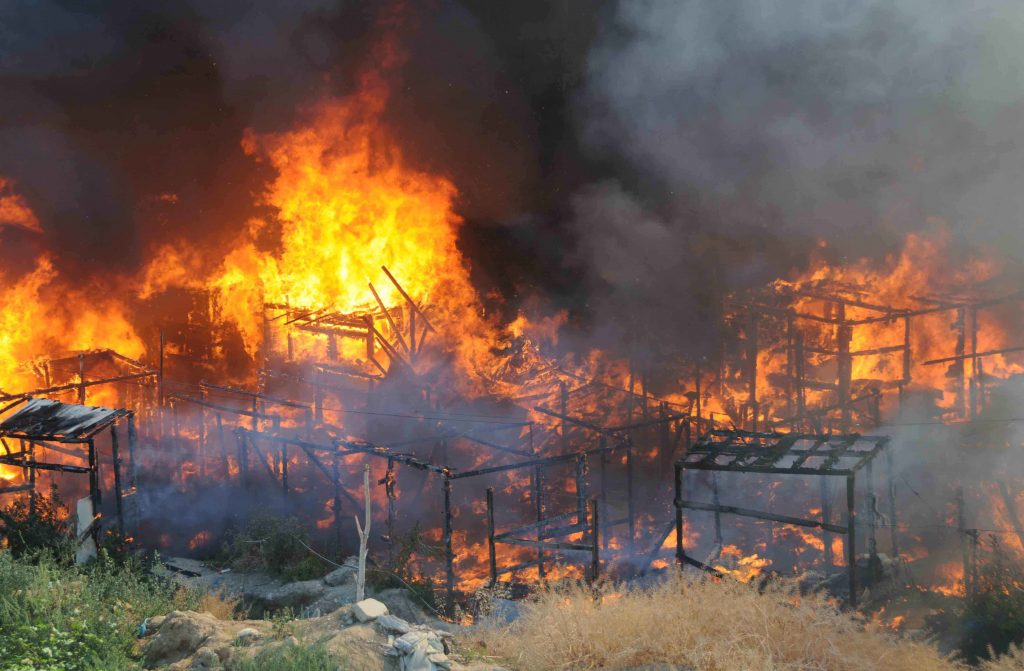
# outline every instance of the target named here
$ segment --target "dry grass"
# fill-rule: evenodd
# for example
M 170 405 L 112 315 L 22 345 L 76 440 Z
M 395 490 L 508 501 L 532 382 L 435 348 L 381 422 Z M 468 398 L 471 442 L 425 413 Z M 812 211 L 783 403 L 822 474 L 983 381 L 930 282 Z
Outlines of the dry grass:
M 220 619 L 228 620 L 233 619 L 237 619 L 241 617 L 239 610 L 240 596 L 228 596 L 223 591 L 203 593 L 198 605 L 195 610 L 209 613 Z
M 982 671 L 1024 671 L 1024 648 L 1012 646 L 1007 654 L 992 661 L 983 662 L 981 666 Z
M 606 587 L 596 596 L 582 586 L 549 591 L 524 606 L 522 616 L 510 625 L 485 624 L 481 629 L 487 654 L 499 656 L 516 669 L 547 670 L 621 669 L 649 664 L 666 664 L 703 671 L 782 671 L 819 669 L 841 671 L 952 671 L 966 668 L 947 659 L 929 644 L 902 639 L 839 612 L 820 598 L 801 598 L 779 586 L 761 594 L 751 587 L 734 581 L 718 582 L 676 574 L 656 586 L 643 590 Z M 1022 670 L 1021 666 L 992 666 L 991 671 Z

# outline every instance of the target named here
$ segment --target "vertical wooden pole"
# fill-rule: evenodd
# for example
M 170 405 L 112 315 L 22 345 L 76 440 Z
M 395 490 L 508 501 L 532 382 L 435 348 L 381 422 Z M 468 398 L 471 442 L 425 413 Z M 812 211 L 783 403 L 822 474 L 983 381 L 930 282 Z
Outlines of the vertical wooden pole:
M 956 496 L 957 522 L 961 545 L 963 570 L 963 586 L 965 595 L 971 596 L 970 571 L 970 562 L 969 531 L 966 527 L 966 519 L 965 504 L 963 486 L 957 487 Z
M 877 507 L 877 503 L 874 485 L 872 461 L 868 461 L 865 466 L 865 514 L 868 521 L 868 557 L 869 576 L 868 580 L 873 582 L 879 567 L 879 562 L 877 554 L 877 517 L 875 513 Z
M 450 616 L 454 614 L 454 600 L 455 584 L 453 538 L 452 490 L 450 476 L 446 468 L 444 475 L 443 483 L 444 503 L 444 520 L 443 541 L 445 553 L 446 585 L 447 599 L 446 608 Z
M 560 430 L 561 444 L 563 453 L 568 453 L 569 449 L 568 428 L 567 423 L 564 417 L 567 416 L 568 394 L 566 383 L 561 380 L 559 384 L 560 394 L 560 411 L 563 417 L 561 421 Z
M 701 376 L 702 372 L 699 363 L 696 368 L 695 381 L 695 393 L 696 419 L 695 426 L 698 440 L 702 435 L 701 424 L 702 426 L 702 395 Z M 691 448 L 690 441 L 687 441 L 687 449 Z
M 497 581 L 496 555 L 495 538 L 494 503 L 494 489 L 489 487 L 486 491 L 487 519 L 488 542 L 489 562 L 489 586 L 493 587 Z
M 125 526 L 123 504 L 123 492 L 121 478 L 121 462 L 119 450 L 119 441 L 115 424 L 111 425 L 110 429 L 112 460 L 114 478 L 115 498 L 116 510 L 119 529 L 123 534 L 126 530 Z
M 575 464 L 575 475 L 577 524 L 582 527 L 586 525 L 586 500 L 587 496 L 585 479 L 586 463 L 586 457 L 583 453 L 576 457 Z
M 37 502 L 36 481 L 36 467 L 31 465 L 28 469 L 28 478 L 30 487 L 29 494 L 29 506 L 30 514 L 35 514 Z M 35 443 L 29 440 L 27 449 L 28 451 L 29 461 L 35 462 Z M 25 451 L 24 441 L 19 440 L 19 451 Z
M 969 382 L 969 418 L 975 418 L 980 412 L 980 360 L 977 356 L 978 338 L 978 332 L 979 328 L 978 319 L 978 308 L 975 306 L 971 306 L 970 313 L 970 323 L 971 333 L 970 342 L 971 364 L 971 376 Z
M 334 525 L 338 547 L 341 548 L 342 532 L 341 528 L 342 512 L 341 479 L 340 471 L 339 455 L 336 447 L 332 455 L 332 463 L 333 507 Z
M 857 599 L 856 530 L 855 487 L 855 475 L 847 475 L 846 480 L 847 518 L 847 538 L 846 549 L 848 572 L 848 583 L 850 595 L 850 609 L 857 609 Z
M 685 563 L 686 558 L 684 544 L 684 529 L 682 499 L 683 491 L 683 484 L 682 479 L 683 469 L 681 463 L 676 463 L 674 473 L 674 496 L 676 539 L 676 558 L 681 568 Z
M 223 427 L 222 415 L 219 411 L 216 415 L 216 423 L 220 450 L 223 469 L 225 478 L 228 478 L 230 474 L 229 463 Z
M 758 367 L 757 363 L 758 351 L 758 315 L 752 311 L 750 317 L 748 339 L 748 362 L 748 405 L 753 416 L 751 430 L 757 432 L 758 405 L 757 382 Z
M 78 389 L 78 403 L 82 405 L 86 403 L 85 369 L 84 358 L 84 354 L 80 353 L 78 356 L 78 380 L 79 384 Z
M 636 538 L 636 520 L 634 490 L 634 474 L 633 447 L 631 442 L 628 442 L 626 449 L 626 463 L 627 509 L 629 536 L 630 543 L 634 542 Z
M 541 465 L 534 466 L 534 495 L 536 511 L 536 521 L 539 523 L 545 519 L 545 508 L 543 494 L 544 481 L 543 480 L 543 471 Z M 545 578 L 546 574 L 545 563 L 545 555 L 543 549 L 538 545 L 537 551 L 538 571 L 538 576 L 542 582 Z M 543 540 L 544 525 L 538 525 L 537 538 L 538 543 Z
M 137 458 L 137 435 L 135 423 L 135 416 L 134 412 L 130 412 L 127 418 L 127 432 L 129 453 L 130 465 L 130 479 L 129 488 L 137 486 L 138 469 Z
M 288 464 L 287 443 L 281 440 L 280 445 L 280 474 L 283 494 L 286 498 L 289 493 L 289 479 Z
M 721 520 L 721 512 L 717 509 L 721 504 L 720 499 L 717 472 L 711 471 L 712 485 L 712 494 L 713 502 L 716 507 L 714 514 L 714 539 L 716 546 L 716 553 L 720 553 L 722 548 L 723 542 Z
M 903 358 L 903 371 L 901 383 L 899 387 L 899 404 L 901 411 L 906 401 L 906 390 L 910 383 L 911 379 L 911 325 L 910 316 L 906 315 L 903 319 L 904 327 Z
M 600 573 L 599 517 L 598 506 L 598 501 L 591 498 L 590 505 L 591 559 L 590 582 L 595 582 L 599 579 Z
M 87 443 L 88 450 L 88 454 L 90 489 L 90 497 L 92 501 L 94 511 L 98 514 L 101 501 L 101 493 L 99 479 L 99 466 L 94 439 L 89 439 Z
M 247 489 L 249 485 L 248 462 L 248 457 L 246 441 L 246 435 L 240 431 L 236 433 L 237 451 L 237 459 L 239 470 L 239 475 L 243 488 Z
M 831 523 L 831 518 L 830 481 L 828 476 L 819 476 L 820 491 L 822 512 L 822 521 L 827 524 Z M 832 569 L 834 565 L 831 539 L 831 533 L 822 528 L 822 533 L 824 560 L 824 571 L 826 578 L 830 577 L 832 573 Z
M 849 431 L 851 422 L 850 396 L 852 379 L 852 358 L 850 352 L 852 337 L 852 328 L 846 320 L 846 304 L 840 301 L 837 305 L 837 348 L 838 352 L 837 367 L 837 387 L 838 403 L 841 415 L 840 422 L 841 426 L 840 430 L 845 433 Z
M 895 490 L 895 473 L 891 448 L 890 444 L 884 447 L 887 475 L 887 485 L 888 511 L 890 519 L 890 542 L 891 546 L 890 551 L 893 559 L 899 559 L 899 547 L 898 543 Z
M 956 395 L 957 411 L 961 417 L 967 417 L 967 397 L 965 393 L 965 374 L 966 362 L 965 358 L 966 340 L 966 311 L 963 306 L 956 309 L 956 318 L 953 326 L 957 333 L 955 355 L 959 358 L 952 364 L 956 382 Z

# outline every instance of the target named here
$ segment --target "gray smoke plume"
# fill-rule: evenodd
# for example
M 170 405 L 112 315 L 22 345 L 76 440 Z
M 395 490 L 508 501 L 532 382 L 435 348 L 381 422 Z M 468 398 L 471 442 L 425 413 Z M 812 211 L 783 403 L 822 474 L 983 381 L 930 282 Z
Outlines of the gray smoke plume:
M 622 2 L 590 53 L 586 81 L 575 110 L 581 133 L 592 154 L 618 166 L 614 178 L 580 189 L 573 202 L 580 257 L 610 313 L 633 307 L 653 327 L 699 338 L 699 326 L 653 316 L 637 305 L 663 307 L 666 289 L 673 292 L 678 314 L 701 306 L 700 291 L 712 283 L 726 289 L 760 283 L 800 265 L 817 238 L 829 242 L 838 260 L 880 255 L 897 247 L 905 233 L 923 228 L 928 217 L 944 219 L 963 248 L 991 247 L 1016 262 L 1024 251 L 1024 227 L 1016 220 L 1022 207 L 1024 154 L 1018 141 L 1024 131 L 1024 52 L 1017 37 L 1024 26 L 1024 10 L 1019 3 L 996 0 L 976 3 L 866 0 L 858 2 L 741 0 L 737 2 Z

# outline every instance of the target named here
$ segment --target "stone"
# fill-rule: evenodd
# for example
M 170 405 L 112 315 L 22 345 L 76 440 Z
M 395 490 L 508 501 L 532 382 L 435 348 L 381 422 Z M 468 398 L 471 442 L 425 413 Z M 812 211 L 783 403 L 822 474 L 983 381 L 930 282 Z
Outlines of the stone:
M 353 613 L 358 621 L 363 622 L 367 622 L 388 614 L 388 608 L 381 602 L 373 598 L 369 598 L 358 602 L 353 607 Z
M 246 627 L 236 632 L 235 640 L 241 645 L 249 645 L 253 643 L 261 637 L 260 631 L 252 627 Z
M 356 588 L 354 584 L 346 584 L 335 587 L 330 587 L 324 590 L 318 598 L 303 609 L 303 613 L 308 617 L 314 617 L 332 613 L 343 607 L 355 603 Z
M 305 606 L 317 600 L 326 591 L 326 587 L 321 580 L 309 580 L 290 583 L 284 585 L 264 595 L 262 599 L 264 606 L 271 609 L 292 608 L 297 608 Z
M 322 580 L 327 586 L 336 587 L 347 583 L 354 582 L 358 569 L 354 562 L 356 558 L 349 558 L 343 565 L 324 576 Z
M 216 633 L 217 619 L 208 614 L 184 611 L 172 611 L 162 622 L 159 629 L 146 646 L 144 653 L 144 659 L 146 667 L 166 666 L 191 656 L 200 646 Z
M 377 618 L 376 623 L 384 632 L 403 635 L 411 631 L 412 627 L 408 622 L 401 618 L 389 614 L 385 614 Z
M 193 655 L 192 663 L 189 668 L 192 671 L 204 671 L 222 668 L 221 659 L 214 649 L 207 647 L 202 647 Z

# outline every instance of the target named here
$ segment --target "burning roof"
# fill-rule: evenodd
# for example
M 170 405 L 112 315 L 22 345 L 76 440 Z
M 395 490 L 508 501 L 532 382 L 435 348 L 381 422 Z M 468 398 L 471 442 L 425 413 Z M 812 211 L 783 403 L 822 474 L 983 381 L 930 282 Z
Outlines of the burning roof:
M 15 413 L 0 423 L 0 436 L 33 440 L 50 440 L 58 442 L 70 442 L 87 440 L 101 430 L 109 426 L 119 418 L 128 414 L 126 410 L 105 408 L 63 403 L 43 398 L 32 398 Z

